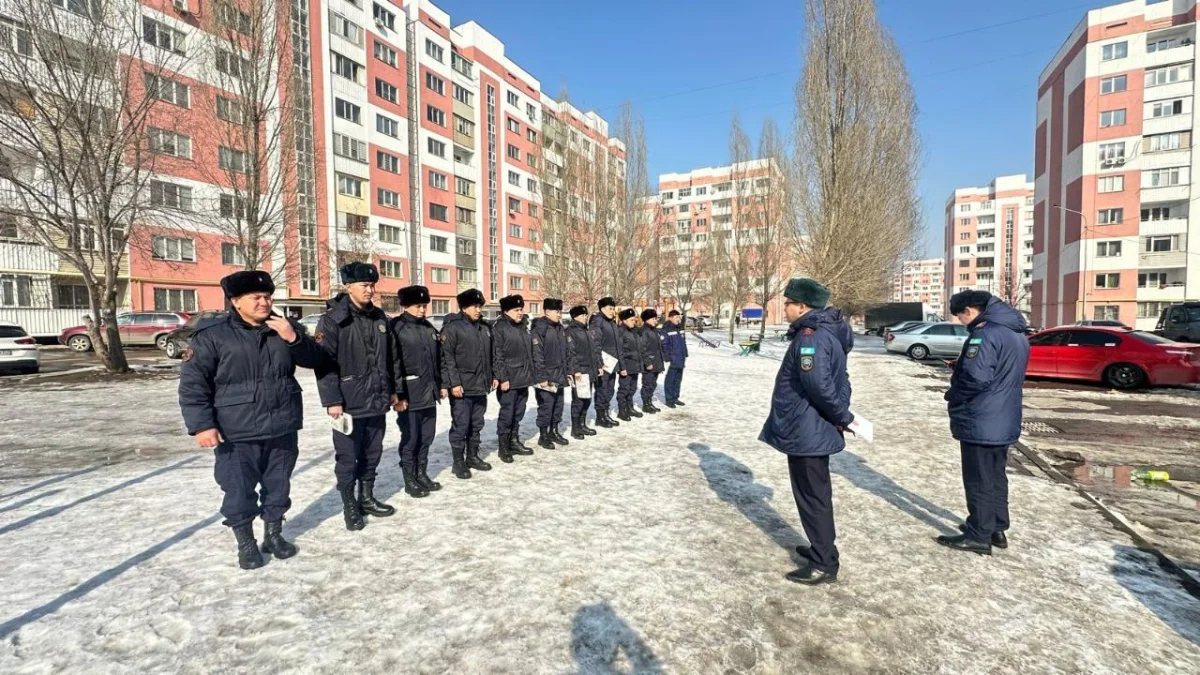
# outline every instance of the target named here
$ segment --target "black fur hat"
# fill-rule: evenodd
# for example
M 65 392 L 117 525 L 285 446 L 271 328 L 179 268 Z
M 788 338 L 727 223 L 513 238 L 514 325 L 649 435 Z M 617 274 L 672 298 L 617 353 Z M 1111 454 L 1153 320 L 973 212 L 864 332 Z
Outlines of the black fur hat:
M 379 278 L 378 270 L 374 264 L 355 261 L 344 265 L 340 269 L 340 277 L 343 285 L 354 283 L 376 283 Z
M 413 305 L 428 304 L 430 301 L 430 295 L 428 290 L 425 286 L 417 285 L 401 288 L 398 293 L 399 304 L 403 307 L 408 307 Z
M 553 311 L 561 311 L 563 308 L 563 302 L 561 299 L 547 298 L 543 302 L 543 306 L 544 310 Z
M 677 310 L 671 310 L 667 313 L 668 318 L 676 317 L 681 315 L 679 311 Z
M 506 296 L 500 299 L 499 304 L 502 312 L 506 312 L 518 308 L 524 308 L 524 300 L 522 296 L 518 294 L 514 295 Z
M 602 310 L 608 306 L 616 307 L 616 301 L 611 297 L 604 297 L 599 300 L 598 304 L 598 308 Z
M 980 307 L 986 307 L 992 298 L 992 294 L 986 291 L 978 290 L 966 290 L 955 294 L 950 299 L 949 304 L 949 308 L 951 315 L 956 315 L 963 312 L 966 308 L 971 306 Z
M 220 283 L 227 299 L 233 299 L 249 293 L 262 292 L 273 294 L 275 290 L 275 286 L 269 273 L 259 270 L 245 270 L 232 273 L 222 278 Z
M 582 316 L 586 315 L 588 311 L 585 305 L 579 305 L 574 307 L 570 310 L 569 314 L 572 319 Z
M 474 306 L 482 306 L 486 304 L 484 296 L 480 290 L 476 289 L 470 289 L 457 295 L 457 300 L 459 307 L 463 309 Z
M 655 309 L 649 308 L 641 312 L 641 320 L 644 322 L 650 319 L 657 319 L 658 315 Z
M 626 308 L 628 309 L 621 310 L 618 316 L 620 321 L 624 321 L 631 318 L 634 318 L 637 314 L 636 310 L 632 308 Z

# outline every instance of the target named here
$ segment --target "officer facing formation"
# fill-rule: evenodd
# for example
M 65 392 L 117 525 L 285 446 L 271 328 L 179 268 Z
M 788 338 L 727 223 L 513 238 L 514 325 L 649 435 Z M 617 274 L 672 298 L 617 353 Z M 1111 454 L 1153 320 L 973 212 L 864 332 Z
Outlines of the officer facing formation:
M 662 343 L 665 338 L 657 331 L 658 315 L 654 309 L 646 309 L 641 314 L 643 325 L 636 329 L 638 336 L 644 367 L 641 373 L 642 380 L 641 389 L 642 410 L 647 413 L 653 414 L 661 411 L 653 403 L 653 397 L 657 387 L 657 382 L 659 374 L 665 371 L 665 357 Z
M 240 568 L 255 569 L 263 565 L 262 551 L 284 560 L 298 553 L 296 547 L 282 537 L 283 516 L 291 506 L 290 482 L 298 455 L 297 431 L 303 427 L 302 391 L 294 376 L 296 366 L 316 369 L 324 364 L 324 355 L 300 326 L 272 313 L 274 285 L 269 273 L 258 271 L 239 271 L 223 278 L 220 284 L 232 309 L 225 315 L 206 320 L 196 328 L 189 348 L 184 351 L 177 394 L 187 430 L 200 448 L 215 450 L 215 478 L 224 493 L 220 512 L 236 537 Z M 253 519 L 261 514 L 266 528 L 261 553 L 254 535 Z
M 791 343 L 783 359 L 775 381 L 770 413 L 758 439 L 787 455 L 792 488 L 802 525 L 811 546 L 797 546 L 797 552 L 808 561 L 807 565 L 786 575 L 787 580 L 808 585 L 835 582 L 839 569 L 829 464 L 829 457 L 845 448 L 844 432 L 854 419 L 849 409 L 851 388 L 846 367 L 848 353 L 852 347 L 851 333 L 839 310 L 826 307 L 830 294 L 829 289 L 810 279 L 792 279 L 784 290 L 786 315 L 791 324 L 788 333 Z
M 573 344 L 575 359 L 573 366 L 576 375 L 573 380 L 571 412 L 572 428 L 571 432 L 572 438 L 581 440 L 598 432 L 586 425 L 587 411 L 596 387 L 598 377 L 602 372 L 602 361 L 598 361 L 598 352 L 595 348 L 587 324 L 587 307 L 580 305 L 569 310 L 571 319 L 567 324 L 566 331 Z M 581 396 L 581 391 L 588 395 Z
M 428 496 L 429 492 L 440 490 L 442 486 L 427 475 L 428 452 L 436 433 L 437 404 L 448 394 L 442 383 L 441 343 L 438 332 L 425 317 L 430 300 L 429 290 L 425 286 L 416 285 L 403 288 L 397 294 L 403 312 L 389 323 L 394 342 L 393 375 L 394 386 L 399 398 L 397 423 L 401 433 L 400 462 L 406 493 L 417 498 Z
M 638 387 L 638 376 L 644 367 L 638 335 L 635 331 L 637 312 L 630 307 L 619 313 L 618 335 L 619 341 L 617 356 L 619 361 L 617 367 L 620 377 L 618 395 L 618 419 L 628 422 L 633 417 L 641 418 L 644 414 L 636 410 L 633 405 L 633 396 Z
M 524 313 L 524 301 L 522 295 L 512 295 L 501 298 L 499 304 L 503 313 L 492 328 L 493 376 L 498 382 L 497 398 L 500 404 L 497 428 L 499 447 L 498 455 L 503 462 L 511 464 L 514 455 L 531 455 L 534 451 L 522 443 L 520 436 L 520 424 L 523 419 L 528 399 L 528 388 L 537 383 L 534 373 L 534 349 L 536 338 L 529 333 L 527 318 Z
M 394 514 L 394 508 L 376 499 L 373 492 L 377 468 L 381 457 L 387 410 L 401 407 L 394 388 L 388 321 L 384 312 L 373 304 L 378 272 L 373 264 L 354 262 L 340 268 L 340 278 L 345 290 L 328 302 L 328 310 L 319 321 L 314 339 L 329 356 L 327 367 L 318 372 L 318 388 L 322 404 L 331 418 L 338 420 L 345 414 L 350 416 L 350 433 L 333 430 L 337 487 L 342 499 L 345 525 L 348 530 L 361 530 L 365 525 L 363 513 L 384 518 Z M 356 483 L 358 488 L 357 500 L 354 494 Z
M 442 385 L 449 390 L 452 421 L 449 436 L 453 460 L 452 472 L 459 480 L 472 478 L 471 470 L 488 471 L 492 466 L 480 458 L 481 435 L 487 404 L 487 395 L 499 386 L 492 374 L 492 348 L 491 331 L 481 315 L 485 300 L 481 291 L 472 289 L 460 293 L 456 298 L 461 311 L 445 318 L 441 333 L 442 347 Z
M 601 365 L 598 369 L 598 380 L 593 399 L 596 411 L 596 425 L 608 429 L 620 425 L 607 414 L 615 392 L 615 383 L 620 367 L 615 365 L 612 371 L 605 363 L 603 355 L 607 354 L 611 360 L 619 362 L 620 350 L 620 341 L 615 319 L 616 313 L 616 304 L 612 297 L 605 297 L 598 301 L 599 312 L 591 317 L 589 325 L 594 352 L 594 361 Z
M 662 328 L 663 342 L 662 346 L 666 357 L 670 364 L 664 384 L 665 405 L 670 408 L 686 405 L 680 399 L 682 377 L 688 353 L 685 335 L 681 326 L 682 318 L 678 310 L 672 310 L 668 313 L 667 322 Z
M 555 444 L 568 445 L 569 441 L 562 435 L 559 429 L 563 414 L 565 390 L 575 376 L 574 367 L 576 361 L 574 340 L 567 332 L 561 321 L 562 299 L 546 298 L 543 302 L 544 315 L 534 320 L 532 324 L 535 377 L 538 383 L 535 393 L 538 411 L 536 420 L 539 431 L 538 445 L 545 449 L 555 449 Z
M 1020 313 L 985 291 L 963 291 L 951 297 L 950 312 L 971 331 L 952 374 L 951 385 L 946 394 L 952 435 L 960 444 L 963 481 L 969 514 L 961 536 L 938 536 L 938 543 L 956 550 L 991 555 L 993 547 L 1008 548 L 1006 532 L 1009 527 L 1008 490 L 1006 467 L 1009 446 L 1018 440 L 1021 432 L 1023 385 L 1030 349 L 1025 333 L 1027 325 Z

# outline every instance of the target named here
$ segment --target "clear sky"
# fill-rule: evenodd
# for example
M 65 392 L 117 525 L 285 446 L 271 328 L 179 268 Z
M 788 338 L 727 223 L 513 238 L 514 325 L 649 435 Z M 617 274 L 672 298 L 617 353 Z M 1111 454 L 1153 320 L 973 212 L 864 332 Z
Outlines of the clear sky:
M 803 0 L 606 0 L 435 0 L 456 25 L 473 19 L 505 42 L 508 56 L 541 81 L 542 89 L 553 96 L 565 82 L 576 105 L 615 120 L 623 100 L 632 100 L 645 115 L 650 176 L 724 164 L 728 158 L 728 130 L 732 115 L 737 112 L 753 137 L 768 115 L 787 131 L 793 118 L 795 84 L 800 70 L 803 29 Z M 1037 77 L 1088 9 L 1115 4 L 1115 0 L 878 0 L 880 16 L 902 50 L 916 91 L 925 156 L 919 189 L 925 212 L 925 255 L 942 256 L 943 207 L 954 187 L 983 185 L 996 175 L 1032 173 Z

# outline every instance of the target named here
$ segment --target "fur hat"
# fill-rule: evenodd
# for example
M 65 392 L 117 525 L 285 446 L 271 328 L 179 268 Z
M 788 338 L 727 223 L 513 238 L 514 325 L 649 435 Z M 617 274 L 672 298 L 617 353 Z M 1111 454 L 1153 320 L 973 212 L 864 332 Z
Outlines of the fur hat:
M 275 286 L 269 273 L 259 270 L 243 270 L 231 274 L 221 279 L 220 283 L 227 299 L 233 299 L 246 294 L 260 292 L 274 294 Z
M 598 308 L 602 310 L 606 307 L 610 306 L 615 307 L 616 303 L 614 299 L 606 296 L 600 299 L 598 303 Z
M 428 290 L 425 286 L 417 285 L 413 285 L 407 287 L 401 288 L 398 293 L 399 304 L 403 307 L 407 307 L 415 305 L 426 304 L 430 303 L 430 295 Z
M 343 265 L 340 269 L 340 277 L 343 285 L 347 285 L 353 283 L 374 283 L 378 281 L 379 277 L 378 271 L 375 265 L 370 263 L 365 263 L 356 261 Z
M 500 299 L 499 304 L 502 312 L 507 312 L 513 309 L 520 308 L 524 308 L 524 300 L 522 296 L 518 294 L 514 295 L 506 296 Z
M 830 296 L 830 289 L 814 280 L 807 278 L 790 279 L 783 294 L 789 300 L 802 303 L 814 309 L 824 308 L 828 303 Z
M 579 305 L 574 307 L 570 310 L 569 314 L 572 319 L 582 316 L 586 315 L 588 311 L 585 305 Z
M 981 307 L 986 307 L 992 298 L 992 294 L 986 291 L 978 290 L 965 290 L 955 294 L 950 298 L 949 309 L 951 315 L 956 315 L 962 312 L 968 307 L 974 306 Z
M 563 302 L 561 299 L 547 298 L 543 302 L 543 309 L 549 311 L 555 310 L 560 311 L 563 309 Z
M 626 308 L 628 309 L 621 310 L 618 316 L 620 321 L 624 321 L 631 318 L 634 318 L 637 314 L 636 310 L 632 308 Z
M 644 322 L 650 319 L 656 319 L 658 315 L 655 309 L 649 308 L 642 311 L 641 316 L 641 320 Z
M 677 310 L 670 310 L 667 315 L 668 318 L 676 317 L 681 315 L 679 311 Z
M 457 300 L 459 307 L 463 309 L 474 306 L 482 306 L 486 304 L 484 296 L 480 290 L 476 289 L 470 289 L 457 294 Z

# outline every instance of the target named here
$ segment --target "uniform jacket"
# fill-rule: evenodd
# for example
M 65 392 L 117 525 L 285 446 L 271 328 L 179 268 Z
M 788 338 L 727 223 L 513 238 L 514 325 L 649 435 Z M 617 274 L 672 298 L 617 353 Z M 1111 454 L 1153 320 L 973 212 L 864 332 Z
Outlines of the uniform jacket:
M 1025 332 L 1027 325 L 1025 319 L 1012 307 L 993 297 L 983 312 L 969 327 L 970 333 L 958 360 L 945 398 L 948 403 L 952 435 L 957 441 L 982 445 L 1008 445 L 1017 441 L 1021 433 L 1023 385 L 1030 349 Z
M 409 409 L 418 410 L 434 407 L 439 403 L 442 386 L 442 346 L 438 332 L 429 321 L 405 312 L 390 321 L 390 333 L 394 343 L 393 374 L 394 389 L 401 400 L 407 400 Z
M 567 323 L 566 328 L 567 335 L 572 338 L 575 360 L 572 371 L 595 377 L 600 369 L 603 365 L 602 361 L 597 360 L 597 351 L 594 346 L 591 333 L 587 325 L 578 320 L 572 319 Z
M 638 337 L 642 358 L 641 372 L 661 373 L 665 371 L 665 356 L 662 343 L 666 339 L 657 329 L 647 325 L 644 325 L 638 328 L 634 329 Z
M 663 346 L 666 358 L 673 368 L 684 368 L 688 353 L 685 333 L 682 325 L 677 325 L 668 322 L 660 329 L 663 337 Z
M 553 321 L 543 316 L 532 321 L 532 333 L 534 337 L 534 349 L 535 379 L 537 383 L 548 382 L 561 386 L 567 386 L 569 382 L 568 378 L 575 373 L 576 352 L 575 341 L 560 321 Z
M 318 371 L 318 387 L 322 405 L 326 407 L 341 405 L 345 412 L 355 417 L 383 416 L 390 408 L 390 398 L 394 391 L 391 348 L 386 315 L 377 307 L 359 309 L 353 306 L 349 296 L 341 294 L 328 302 L 329 309 L 317 324 L 316 341 L 330 357 L 328 367 Z
M 463 387 L 465 396 L 484 396 L 490 392 L 493 378 L 491 330 L 489 324 L 483 319 L 473 322 L 464 314 L 460 312 L 446 315 L 441 333 L 442 345 L 442 386 L 451 389 L 458 386 Z
M 786 454 L 801 456 L 825 456 L 837 453 L 846 447 L 839 427 L 847 427 L 854 419 L 849 409 L 851 389 L 846 367 L 847 355 L 852 345 L 846 338 L 845 322 L 839 310 L 832 308 L 811 311 L 791 325 L 788 333 L 791 343 L 783 359 L 775 381 L 770 412 L 758 439 Z
M 535 378 L 534 365 L 534 336 L 528 331 L 528 317 L 524 317 L 519 323 L 514 322 L 506 315 L 502 315 L 495 323 L 492 329 L 492 357 L 494 378 L 501 383 L 508 382 L 511 388 L 517 389 L 532 386 L 540 381 Z
M 636 329 L 627 328 L 621 323 L 617 328 L 620 346 L 618 355 L 619 363 L 616 369 L 618 373 L 623 370 L 629 375 L 636 375 L 645 369 L 639 337 Z
M 616 321 L 605 317 L 602 313 L 598 312 L 591 317 L 589 325 L 594 353 L 594 361 L 598 364 L 598 368 L 603 367 L 602 352 L 606 352 L 620 361 L 621 344 L 618 333 L 618 325 Z
M 178 397 L 186 428 L 190 435 L 215 428 L 227 442 L 264 440 L 295 432 L 303 427 L 303 410 L 301 388 L 294 376 L 296 366 L 316 369 L 325 363 L 326 356 L 299 324 L 291 322 L 299 339 L 291 345 L 284 342 L 276 332 L 266 326 L 251 327 L 235 311 L 201 322 L 195 331 L 181 367 L 178 389 Z

